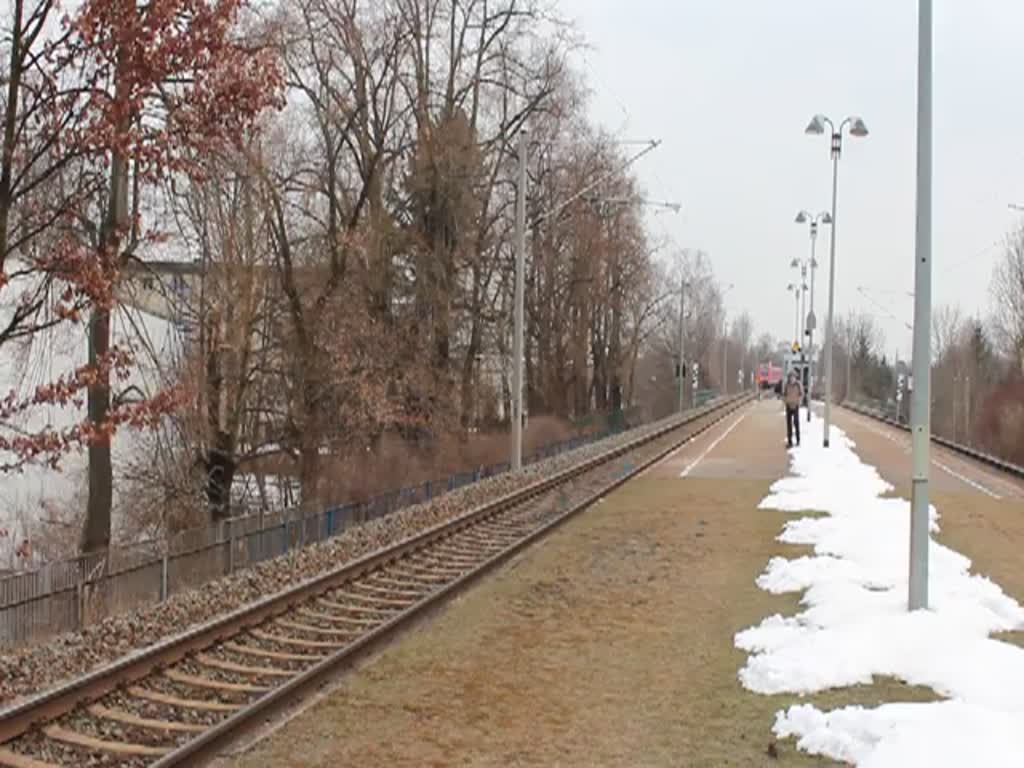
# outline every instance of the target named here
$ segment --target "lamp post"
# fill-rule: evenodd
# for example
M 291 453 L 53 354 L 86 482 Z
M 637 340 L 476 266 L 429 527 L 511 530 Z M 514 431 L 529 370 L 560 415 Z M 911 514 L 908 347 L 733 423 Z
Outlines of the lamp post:
M 843 120 L 838 127 L 827 117 L 817 113 L 804 131 L 810 135 L 824 135 L 826 124 L 831 132 L 831 155 L 833 164 L 832 206 L 831 215 L 829 288 L 828 311 L 826 326 L 825 375 L 826 381 L 824 419 L 824 446 L 828 448 L 831 419 L 833 335 L 835 275 L 836 221 L 838 163 L 842 149 L 842 137 L 844 129 L 848 129 L 849 134 L 855 137 L 866 137 L 869 131 L 861 117 L 850 116 Z

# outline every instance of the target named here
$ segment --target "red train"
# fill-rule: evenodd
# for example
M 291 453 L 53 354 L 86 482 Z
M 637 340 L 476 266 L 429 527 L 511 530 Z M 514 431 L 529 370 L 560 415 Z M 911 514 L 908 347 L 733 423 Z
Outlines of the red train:
M 783 369 L 769 362 L 758 365 L 756 373 L 756 383 L 758 388 L 763 390 L 768 389 L 773 389 L 782 382 L 783 376 Z

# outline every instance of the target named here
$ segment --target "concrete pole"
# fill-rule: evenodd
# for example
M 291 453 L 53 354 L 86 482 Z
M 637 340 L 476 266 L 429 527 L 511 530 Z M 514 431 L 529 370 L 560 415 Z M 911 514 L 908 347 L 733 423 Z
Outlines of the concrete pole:
M 685 295 L 686 283 L 685 278 L 681 277 L 680 290 L 680 299 L 679 340 L 679 350 L 678 365 L 679 369 L 678 396 L 678 410 L 681 415 L 685 409 L 685 393 L 686 383 L 688 378 L 685 363 L 684 347 L 685 343 Z
M 523 421 L 523 367 L 524 325 L 525 235 L 528 132 L 522 130 L 518 140 L 518 171 L 514 243 L 515 251 L 514 324 L 512 372 L 512 431 L 511 464 L 512 472 L 522 469 Z
M 833 131 L 832 141 L 833 177 L 830 248 L 829 293 L 826 327 L 825 372 L 825 392 L 823 445 L 827 448 L 830 442 L 831 408 L 833 381 L 834 311 L 835 271 L 835 258 L 837 217 L 836 212 L 838 163 L 841 150 L 841 125 L 839 131 Z
M 915 266 L 915 313 L 913 333 L 913 368 L 914 386 L 911 411 L 912 455 L 912 483 L 908 606 L 910 610 L 926 609 L 928 605 L 929 492 L 930 446 L 930 356 L 932 241 L 932 0 L 919 0 L 917 119 L 917 200 Z

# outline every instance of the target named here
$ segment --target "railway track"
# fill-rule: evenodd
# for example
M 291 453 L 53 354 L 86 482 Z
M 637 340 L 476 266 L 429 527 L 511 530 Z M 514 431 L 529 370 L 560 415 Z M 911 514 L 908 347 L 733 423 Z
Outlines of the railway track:
M 52 768 L 56 766 L 152 766 L 159 768 L 201 764 L 266 719 L 292 705 L 475 580 L 651 464 L 750 401 L 747 395 L 711 404 L 565 470 L 405 540 L 143 650 L 0 712 L 0 766 L 11 768 Z
M 932 434 L 931 441 L 955 453 L 999 470 L 1020 479 L 1024 479 L 1024 467 L 1004 460 L 982 451 L 961 444 L 940 436 Z M 842 407 L 864 416 L 869 417 L 906 432 L 911 432 L 907 424 L 895 420 L 885 413 L 876 409 L 851 401 L 842 403 Z

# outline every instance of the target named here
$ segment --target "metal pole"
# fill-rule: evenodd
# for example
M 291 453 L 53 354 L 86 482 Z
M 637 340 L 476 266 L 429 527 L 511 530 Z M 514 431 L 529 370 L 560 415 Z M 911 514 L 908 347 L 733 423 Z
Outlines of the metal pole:
M 896 422 L 901 423 L 901 406 L 899 375 L 899 353 L 897 349 L 895 356 L 895 359 L 893 371 L 894 371 L 894 382 L 895 392 L 894 397 L 896 409 Z
M 683 413 L 685 406 L 685 389 L 687 378 L 688 378 L 685 363 L 684 347 L 685 341 L 685 292 L 686 284 L 685 277 L 681 277 L 680 294 L 679 347 L 679 353 L 678 362 L 679 370 L 678 409 L 680 413 Z
M 845 379 L 846 390 L 844 399 L 851 400 L 853 392 L 852 389 L 852 365 L 853 343 L 852 335 L 848 329 L 847 336 L 846 373 L 846 381 Z
M 832 210 L 831 215 L 829 289 L 827 319 L 826 323 L 825 378 L 824 434 L 823 443 L 824 447 L 829 447 L 830 442 L 831 408 L 833 381 L 833 348 L 834 342 L 833 329 L 835 274 L 835 258 L 837 217 L 836 213 L 838 164 L 841 148 L 841 125 L 839 131 L 833 131 L 832 142 L 833 171 Z
M 926 609 L 928 604 L 929 490 L 930 447 L 930 364 L 932 193 L 932 0 L 919 0 L 917 139 L 917 197 L 915 275 L 915 313 L 913 339 L 913 366 L 914 386 L 911 411 L 912 453 L 912 483 L 908 606 L 910 610 Z
M 812 327 L 809 332 L 808 341 L 808 346 L 810 362 L 809 388 L 808 395 L 807 422 L 811 421 L 812 410 L 810 406 L 810 393 L 817 378 L 816 372 L 817 358 L 814 348 L 813 341 L 815 329 Z M 810 271 L 811 275 L 810 292 L 810 313 L 814 313 L 815 304 L 814 299 L 814 294 L 816 278 L 816 261 L 815 257 L 817 232 L 817 221 L 811 221 L 811 258 Z
M 970 378 L 969 376 L 965 378 L 965 442 L 968 446 L 972 444 L 971 435 L 971 426 L 970 421 L 971 411 L 970 388 Z
M 799 316 L 800 312 L 800 295 L 801 291 L 798 285 L 794 291 L 795 313 L 795 320 L 794 337 L 796 342 L 799 343 L 800 339 L 800 320 Z
M 801 266 L 801 291 L 800 298 L 801 302 L 800 309 L 800 332 L 799 341 L 802 351 L 805 345 L 805 327 L 807 292 L 806 274 L 807 270 L 806 266 Z
M 806 316 L 807 288 L 806 275 L 807 269 L 806 265 L 801 265 L 800 321 L 800 334 L 799 338 L 800 350 L 800 358 L 804 365 L 799 374 L 801 384 L 804 388 L 803 399 L 803 403 L 807 410 L 808 414 L 810 413 L 809 392 L 809 377 L 806 372 L 807 350 L 805 345 L 806 333 Z
M 520 132 L 518 146 L 518 174 L 516 204 L 515 239 L 514 335 L 512 357 L 512 429 L 511 466 L 513 472 L 522 468 L 523 390 L 524 303 L 525 235 L 528 133 L 524 130 Z
M 160 602 L 166 601 L 168 597 L 169 587 L 168 579 L 169 573 L 169 559 L 166 549 L 162 555 L 161 560 L 160 583 L 160 589 L 159 598 Z
M 958 423 L 957 413 L 959 404 L 957 396 L 957 386 L 959 379 L 958 375 L 954 375 L 953 380 L 953 421 L 952 438 L 954 442 L 957 441 L 958 435 L 957 427 Z
M 722 382 L 724 395 L 728 395 L 727 362 L 728 349 L 727 326 L 727 319 L 725 315 L 723 317 L 723 334 L 722 338 L 723 342 L 723 373 Z

